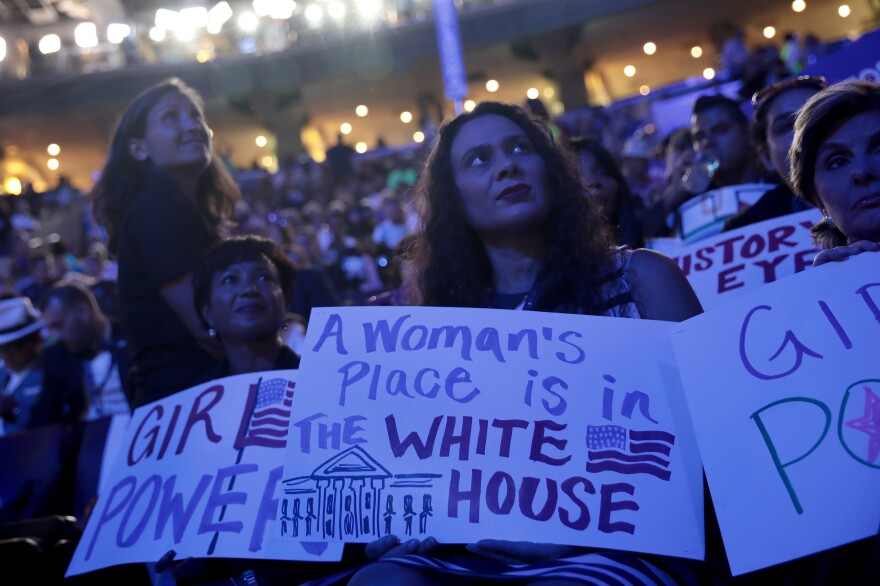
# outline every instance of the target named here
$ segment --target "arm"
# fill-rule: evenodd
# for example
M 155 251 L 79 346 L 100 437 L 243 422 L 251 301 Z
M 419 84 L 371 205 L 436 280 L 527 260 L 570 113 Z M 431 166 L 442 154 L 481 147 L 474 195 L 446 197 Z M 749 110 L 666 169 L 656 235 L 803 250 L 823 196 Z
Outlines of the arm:
M 702 313 L 702 307 L 695 293 L 684 275 L 675 262 L 665 255 L 645 249 L 633 251 L 626 277 L 632 288 L 633 296 L 643 318 L 679 322 Z
M 209 336 L 202 324 L 196 312 L 193 301 L 193 291 L 190 273 L 159 286 L 159 290 L 162 297 L 193 336 L 203 350 L 215 358 L 222 359 L 224 355 L 222 346 L 218 340 Z

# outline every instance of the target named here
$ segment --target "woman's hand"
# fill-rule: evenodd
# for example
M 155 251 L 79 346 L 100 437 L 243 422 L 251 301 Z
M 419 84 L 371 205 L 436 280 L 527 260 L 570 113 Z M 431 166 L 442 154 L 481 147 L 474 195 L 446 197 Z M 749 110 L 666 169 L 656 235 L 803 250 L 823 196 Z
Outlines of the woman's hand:
M 516 542 L 512 541 L 485 539 L 465 547 L 470 551 L 478 555 L 506 563 L 523 564 L 560 559 L 581 554 L 581 548 L 566 545 L 520 541 Z
M 880 243 L 863 240 L 850 245 L 837 247 L 820 252 L 815 258 L 813 264 L 814 267 L 831 262 L 840 262 L 846 260 L 848 257 L 860 254 L 863 252 L 876 252 L 880 251 Z
M 374 560 L 410 554 L 429 555 L 438 547 L 438 543 L 435 538 L 429 537 L 423 540 L 413 539 L 401 543 L 398 537 L 394 535 L 386 535 L 367 544 L 365 548 L 365 553 L 368 558 Z

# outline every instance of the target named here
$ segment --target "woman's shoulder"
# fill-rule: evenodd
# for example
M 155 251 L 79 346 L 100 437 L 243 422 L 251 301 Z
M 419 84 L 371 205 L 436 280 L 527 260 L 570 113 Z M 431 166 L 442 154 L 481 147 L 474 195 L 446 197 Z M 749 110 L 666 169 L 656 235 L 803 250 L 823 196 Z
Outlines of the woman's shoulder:
M 666 255 L 647 249 L 637 249 L 624 253 L 628 256 L 625 268 L 625 277 L 632 288 L 633 296 L 643 318 L 670 321 L 682 321 L 702 312 L 702 307 L 694 291 L 675 261 Z

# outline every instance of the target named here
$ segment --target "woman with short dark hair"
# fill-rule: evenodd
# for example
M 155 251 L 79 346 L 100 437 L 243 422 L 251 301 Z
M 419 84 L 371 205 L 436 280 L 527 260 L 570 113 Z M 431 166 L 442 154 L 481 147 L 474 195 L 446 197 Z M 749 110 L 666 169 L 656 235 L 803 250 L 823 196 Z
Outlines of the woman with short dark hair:
M 796 193 L 822 211 L 823 219 L 812 228 L 813 240 L 826 250 L 817 257 L 816 264 L 841 259 L 860 252 L 880 250 L 880 182 L 880 84 L 865 80 L 851 80 L 832 85 L 809 99 L 797 116 L 791 152 L 791 184 Z
M 293 295 L 296 269 L 281 247 L 270 240 L 254 236 L 243 236 L 225 240 L 210 251 L 193 275 L 194 305 L 209 335 L 222 343 L 225 359 L 222 365 L 209 371 L 208 377 L 212 379 L 244 373 L 298 368 L 299 358 L 284 342 L 281 334 L 286 327 L 287 311 Z

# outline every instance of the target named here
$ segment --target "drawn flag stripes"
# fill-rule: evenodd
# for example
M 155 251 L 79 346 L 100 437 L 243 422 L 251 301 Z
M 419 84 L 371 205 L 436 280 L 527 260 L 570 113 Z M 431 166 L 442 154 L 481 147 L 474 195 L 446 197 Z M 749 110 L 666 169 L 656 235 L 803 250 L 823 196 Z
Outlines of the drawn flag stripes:
M 588 461 L 585 468 L 589 472 L 600 472 L 609 471 L 625 474 L 649 474 L 667 482 L 672 474 L 668 469 L 670 463 L 668 458 L 675 441 L 675 435 L 661 431 L 640 431 L 632 430 L 628 431 L 629 445 L 627 450 L 626 441 L 627 432 L 623 427 L 610 425 L 600 426 L 588 426 L 587 436 L 588 452 Z
M 250 386 L 244 414 L 234 446 L 237 450 L 250 445 L 273 448 L 285 448 L 295 384 L 287 379 L 278 378 L 263 381 Z

